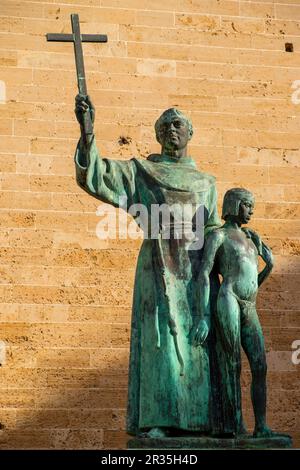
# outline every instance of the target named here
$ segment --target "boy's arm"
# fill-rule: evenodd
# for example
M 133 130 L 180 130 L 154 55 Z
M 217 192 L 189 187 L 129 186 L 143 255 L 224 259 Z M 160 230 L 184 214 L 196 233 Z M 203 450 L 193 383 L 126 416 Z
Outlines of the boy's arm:
M 246 234 L 247 238 L 250 238 L 256 247 L 258 252 L 259 256 L 262 256 L 262 241 L 259 235 L 254 231 L 253 230 L 243 226 L 242 231 Z
M 204 343 L 208 334 L 208 326 L 204 318 L 210 316 L 210 281 L 209 277 L 213 267 L 217 252 L 223 241 L 223 231 L 218 229 L 211 232 L 208 236 L 205 242 L 203 257 L 201 261 L 198 279 L 198 285 L 196 289 L 196 303 L 199 314 L 196 317 L 196 323 L 194 328 L 193 328 L 191 341 L 194 346 L 198 346 Z
M 243 230 L 249 238 L 251 238 L 257 249 L 259 255 L 262 258 L 266 265 L 262 271 L 258 275 L 258 286 L 260 286 L 264 280 L 268 277 L 272 270 L 274 265 L 274 261 L 271 249 L 262 241 L 260 237 L 256 232 L 252 230 L 247 228 L 243 228 Z
M 258 286 L 260 286 L 265 280 L 268 277 L 272 270 L 274 265 L 274 260 L 271 249 L 262 241 L 261 244 L 262 245 L 261 254 L 260 254 L 262 258 L 266 264 L 265 268 L 258 274 Z

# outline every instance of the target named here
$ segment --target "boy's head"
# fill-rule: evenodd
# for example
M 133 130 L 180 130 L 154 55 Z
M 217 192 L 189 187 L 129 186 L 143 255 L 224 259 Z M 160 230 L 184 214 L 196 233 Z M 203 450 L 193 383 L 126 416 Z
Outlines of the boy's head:
M 222 218 L 226 221 L 229 216 L 234 216 L 242 224 L 248 223 L 250 219 L 253 212 L 254 204 L 255 200 L 253 194 L 249 191 L 243 188 L 232 188 L 226 192 L 223 203 L 222 214 Z

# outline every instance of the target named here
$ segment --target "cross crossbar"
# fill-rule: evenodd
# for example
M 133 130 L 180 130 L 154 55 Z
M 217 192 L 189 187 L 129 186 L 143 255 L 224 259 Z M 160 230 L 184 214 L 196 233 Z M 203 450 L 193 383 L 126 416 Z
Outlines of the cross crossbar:
M 107 42 L 107 35 L 95 34 L 85 34 L 81 35 L 80 31 L 79 14 L 71 14 L 72 34 L 68 34 L 50 33 L 46 34 L 47 41 L 64 42 L 72 42 L 74 45 L 75 61 L 76 65 L 77 79 L 79 93 L 86 96 L 88 94 L 87 91 L 84 62 L 82 46 L 82 42 L 96 42 L 103 43 Z M 85 135 L 88 140 L 93 133 L 93 124 L 91 118 L 90 112 L 86 112 L 84 115 L 84 127 Z
M 74 42 L 74 38 L 73 34 L 48 33 L 46 34 L 47 40 L 47 41 L 56 42 Z M 81 41 L 83 42 L 87 42 L 106 43 L 108 40 L 107 35 L 97 34 L 82 34 L 81 37 Z

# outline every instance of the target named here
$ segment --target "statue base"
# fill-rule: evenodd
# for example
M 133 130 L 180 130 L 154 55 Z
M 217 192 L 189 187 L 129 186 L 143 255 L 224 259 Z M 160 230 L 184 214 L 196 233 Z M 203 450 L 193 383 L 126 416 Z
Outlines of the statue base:
M 174 449 L 190 449 L 203 450 L 216 449 L 220 450 L 233 449 L 271 449 L 292 448 L 292 441 L 291 437 L 287 435 L 265 438 L 254 438 L 249 435 L 249 437 L 231 438 L 222 438 L 205 436 L 199 437 L 190 437 L 186 436 L 176 437 L 152 438 L 138 438 L 138 437 L 131 439 L 127 442 L 127 449 Z

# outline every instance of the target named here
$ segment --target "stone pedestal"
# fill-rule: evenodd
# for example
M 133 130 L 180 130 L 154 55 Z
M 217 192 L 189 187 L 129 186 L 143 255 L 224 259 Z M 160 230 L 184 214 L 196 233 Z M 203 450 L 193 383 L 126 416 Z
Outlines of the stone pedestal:
M 292 440 L 290 436 L 285 435 L 268 438 L 253 438 L 252 436 L 239 438 L 226 438 L 204 437 L 175 437 L 153 438 L 133 438 L 127 442 L 127 449 L 171 449 L 175 450 L 180 449 L 195 449 L 199 450 L 212 449 L 218 449 L 222 450 L 231 449 L 271 449 L 292 448 Z

